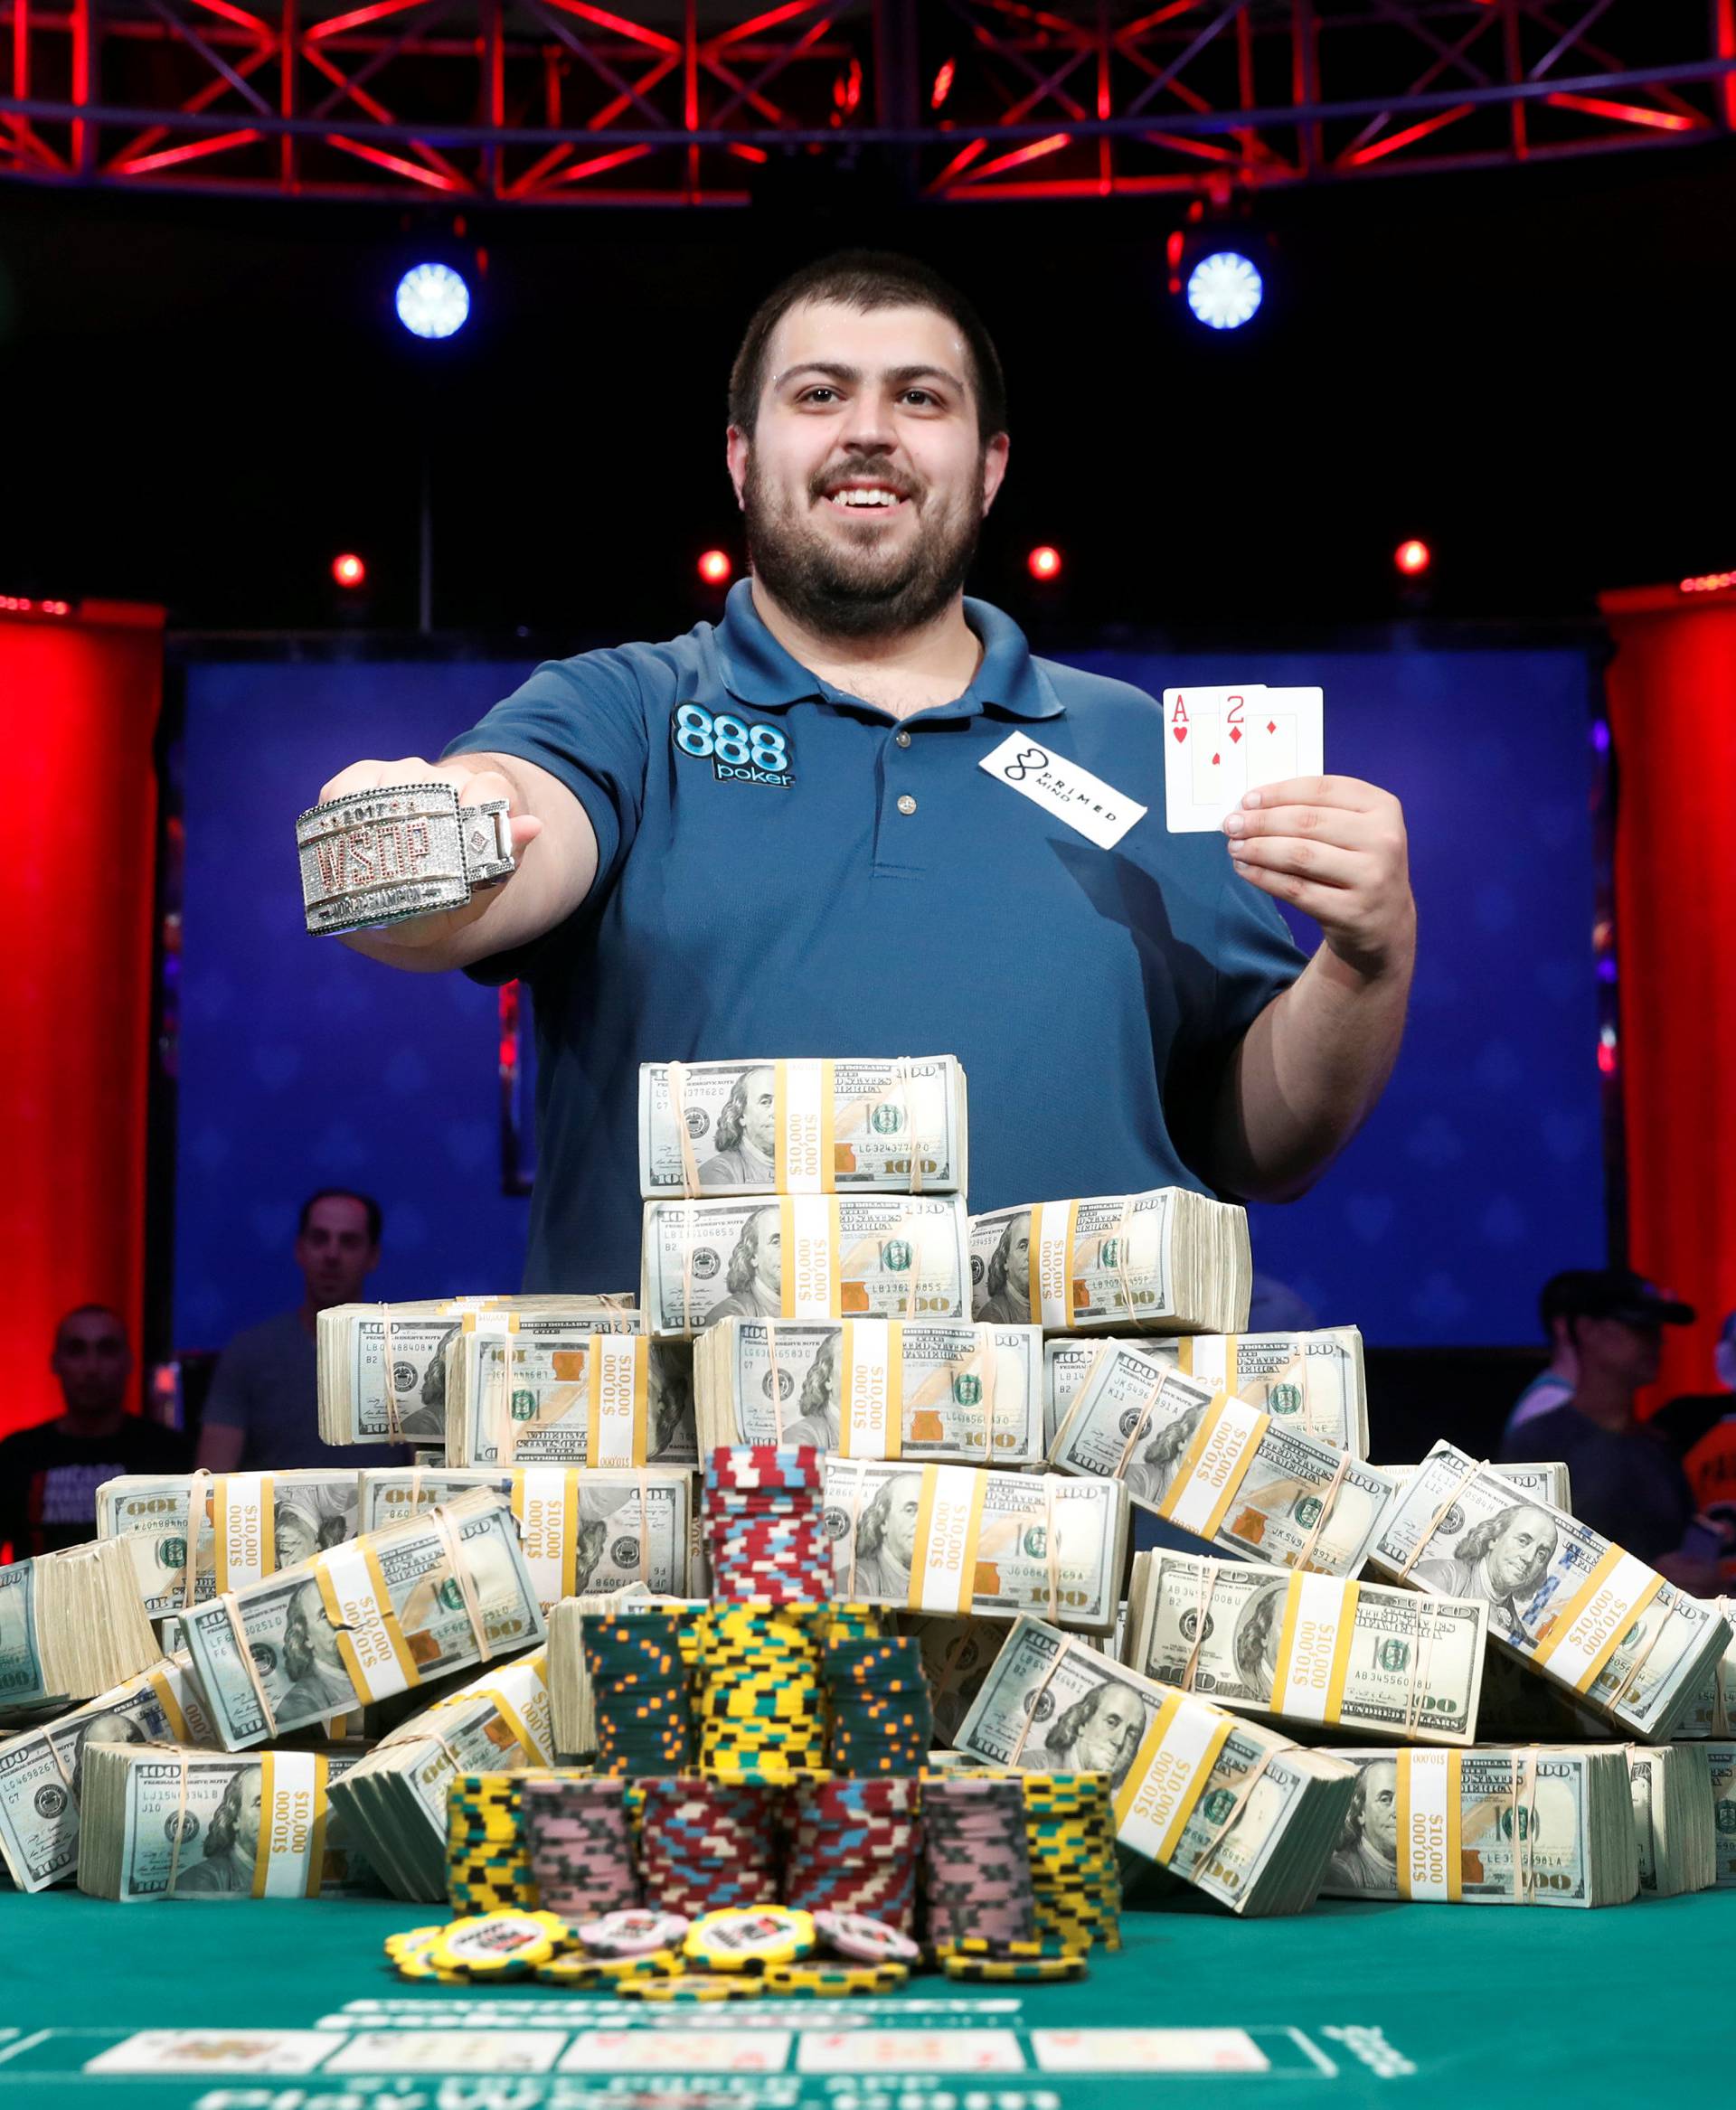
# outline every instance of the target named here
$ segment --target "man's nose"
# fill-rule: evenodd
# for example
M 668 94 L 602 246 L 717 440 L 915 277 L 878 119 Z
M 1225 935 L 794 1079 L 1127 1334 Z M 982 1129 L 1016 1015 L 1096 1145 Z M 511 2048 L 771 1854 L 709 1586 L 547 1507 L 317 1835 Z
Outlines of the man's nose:
M 865 391 L 854 399 L 846 410 L 843 434 L 844 445 L 856 450 L 890 451 L 894 444 L 894 432 L 890 405 L 875 393 Z

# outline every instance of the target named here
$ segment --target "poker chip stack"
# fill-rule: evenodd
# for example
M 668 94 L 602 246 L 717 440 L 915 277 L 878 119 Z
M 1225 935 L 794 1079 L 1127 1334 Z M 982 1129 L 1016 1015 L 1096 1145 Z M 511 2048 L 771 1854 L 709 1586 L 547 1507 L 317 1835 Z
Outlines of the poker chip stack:
M 824 1701 L 818 1644 L 819 1609 L 801 1602 L 716 1604 L 701 1615 L 700 1769 L 717 1781 L 784 1785 L 826 1775 Z
M 849 1601 L 828 1602 L 822 1622 L 822 1644 L 827 1651 L 843 1641 L 884 1639 L 894 1632 L 894 1615 L 890 1607 Z
M 793 1823 L 787 1851 L 783 1894 L 787 1904 L 807 1912 L 861 1915 L 908 1934 L 914 1924 L 920 1833 L 918 1819 L 920 1787 L 915 1778 L 841 1779 L 798 1787 L 792 1799 Z
M 933 1738 L 932 1703 L 918 1638 L 907 1636 L 881 1640 L 843 1637 L 828 1641 L 823 1659 L 831 1717 L 829 1756 L 834 1771 L 854 1776 L 919 1776 Z
M 574 1924 L 638 1907 L 640 1900 L 625 1806 L 626 1782 L 615 1777 L 565 1777 L 528 1780 L 522 1790 L 522 1813 L 532 1875 L 542 1907 Z
M 826 1601 L 832 1587 L 832 1564 L 822 1525 L 823 1453 L 811 1446 L 738 1446 L 715 1449 L 707 1457 L 704 1482 L 704 1518 L 715 1595 L 719 1600 Z
M 1039 1936 L 1082 1955 L 1096 1942 L 1118 1949 L 1120 1896 L 1115 1842 L 1115 1821 L 1108 1776 L 1100 1772 L 1022 1776 L 1027 1850 Z
M 592 1615 L 584 1621 L 583 1646 L 596 1725 L 596 1766 L 606 1775 L 638 1777 L 672 1775 L 691 1768 L 694 1754 L 689 1676 L 682 1648 L 682 1625 L 693 1617 L 686 1606 L 653 1605 L 629 1606 L 611 1616 Z
M 639 1873 L 646 1905 L 693 1918 L 714 1910 L 778 1902 L 776 1795 L 766 1789 L 696 1776 L 646 1780 L 642 1785 L 643 1804 L 639 1839 Z
M 1038 1926 L 1033 1869 L 1027 1841 L 1027 1809 L 1021 1778 L 976 1773 L 928 1775 L 922 1785 L 924 1825 L 923 1889 L 929 1944 L 939 1951 L 975 1936 L 1002 1945 L 1034 1938 Z
M 448 1899 L 456 1913 L 468 1916 L 514 1908 L 534 1910 L 539 1904 L 524 1831 L 521 1797 L 527 1773 L 457 1774 L 448 1786 L 447 1883 Z

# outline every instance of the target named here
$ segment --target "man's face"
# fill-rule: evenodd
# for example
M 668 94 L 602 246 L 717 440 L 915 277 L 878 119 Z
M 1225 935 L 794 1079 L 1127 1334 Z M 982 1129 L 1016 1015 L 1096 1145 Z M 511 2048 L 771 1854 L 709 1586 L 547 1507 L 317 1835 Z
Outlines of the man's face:
M 744 1081 L 743 1131 L 748 1144 L 764 1157 L 772 1155 L 775 1125 L 775 1074 L 768 1069 L 752 1071 Z
M 281 1506 L 277 1512 L 274 1520 L 274 1533 L 277 1565 L 280 1568 L 290 1567 L 311 1557 L 320 1548 L 317 1529 L 312 1521 L 297 1510 Z
M 1651 1383 L 1656 1378 L 1661 1358 L 1662 1327 L 1645 1326 L 1613 1318 L 1581 1318 L 1574 1328 L 1582 1371 L 1599 1374 L 1606 1381 L 1637 1389 Z
M 755 1227 L 756 1274 L 760 1285 L 769 1293 L 781 1290 L 781 1229 L 778 1210 L 761 1211 Z
M 292 1681 L 305 1677 L 313 1665 L 315 1654 L 305 1594 L 298 1594 L 293 1602 L 286 1621 L 283 1647 L 283 1665 Z
M 326 1196 L 313 1203 L 306 1229 L 298 1236 L 295 1249 L 297 1262 L 303 1274 L 310 1301 L 316 1310 L 359 1300 L 365 1278 L 378 1263 L 379 1248 L 369 1239 L 367 1209 L 359 1200 L 349 1196 Z
M 1006 436 L 980 442 L 966 343 L 952 322 L 926 306 L 887 308 L 865 314 L 826 301 L 799 304 L 780 320 L 769 343 L 754 436 L 731 429 L 728 453 L 754 571 L 777 601 L 816 635 L 844 639 L 892 638 L 932 620 L 959 594 L 974 556 L 984 515 L 1005 470 Z M 874 485 L 892 500 L 861 499 L 854 506 L 832 495 L 847 483 Z
M 1520 1508 L 1512 1515 L 1491 1547 L 1486 1559 L 1490 1576 L 1503 1595 L 1524 1596 L 1538 1584 L 1559 1542 L 1556 1529 L 1547 1512 L 1529 1506 Z
M 250 1860 L 257 1858 L 262 1811 L 261 1770 L 256 1768 L 238 1776 L 233 1787 L 232 1814 L 235 1827 L 233 1851 L 241 1858 Z
M 1115 1770 L 1144 1726 L 1144 1708 L 1137 1695 L 1126 1686 L 1114 1682 L 1100 1689 L 1095 1708 L 1076 1740 L 1075 1754 L 1080 1769 L 1107 1772 Z
M 1031 1220 L 1029 1213 L 1022 1213 L 1012 1222 L 1007 1246 L 1007 1271 L 1009 1278 L 1021 1286 L 1028 1286 L 1029 1277 L 1029 1252 Z
M 920 1502 L 921 1482 L 917 1475 L 901 1475 L 893 1485 L 888 1511 L 883 1541 L 893 1559 L 907 1568 L 913 1558 Z
M 117 1315 L 106 1311 L 71 1314 L 60 1326 L 50 1364 L 59 1380 L 69 1413 L 83 1417 L 111 1413 L 122 1408 L 132 1362 L 124 1327 Z
M 1397 1860 L 1397 1766 L 1390 1761 L 1377 1761 L 1364 1770 L 1365 1790 L 1363 1810 L 1365 1836 L 1383 1857 Z

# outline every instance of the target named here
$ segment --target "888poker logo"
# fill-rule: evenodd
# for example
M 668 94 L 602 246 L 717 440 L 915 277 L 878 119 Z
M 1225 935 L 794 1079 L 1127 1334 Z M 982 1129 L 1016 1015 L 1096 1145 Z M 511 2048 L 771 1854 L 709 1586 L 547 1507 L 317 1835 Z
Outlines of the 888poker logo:
M 672 719 L 672 737 L 679 753 L 709 762 L 718 781 L 758 784 L 787 788 L 793 785 L 793 750 L 786 730 L 780 725 L 749 720 L 729 712 L 715 712 L 696 702 L 678 703 Z

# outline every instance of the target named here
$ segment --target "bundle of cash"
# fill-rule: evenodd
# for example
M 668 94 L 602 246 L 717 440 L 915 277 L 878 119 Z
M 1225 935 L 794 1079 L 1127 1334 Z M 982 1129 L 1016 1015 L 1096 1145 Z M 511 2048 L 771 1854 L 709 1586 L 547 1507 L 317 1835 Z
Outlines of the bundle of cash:
M 96 1496 L 98 1536 L 122 1541 L 133 1559 L 137 1589 L 148 1617 L 162 1620 L 185 1608 L 190 1574 L 198 1603 L 302 1562 L 326 1548 L 353 1539 L 357 1528 L 357 1474 L 316 1467 L 278 1472 L 184 1475 L 123 1475 L 101 1484 Z M 189 1501 L 195 1480 L 199 1490 L 195 1527 L 189 1529 Z
M 458 1774 L 545 1767 L 553 1763 L 547 1651 L 541 1647 L 495 1664 L 406 1719 L 332 1784 L 332 1805 L 381 1879 L 400 1898 L 434 1904 L 445 1898 L 448 1786 Z
M 0 1568 L 0 1721 L 26 1719 L 56 1707 L 90 1698 L 137 1674 L 157 1661 L 162 1652 L 142 1603 L 131 1552 L 115 1541 L 99 1540 Z
M 1704 1745 L 1712 1784 L 1716 1863 L 1716 1886 L 1722 1888 L 1736 1887 L 1736 1742 L 1718 1740 Z
M 964 1192 L 967 1187 L 966 1078 L 956 1057 L 900 1059 L 736 1060 L 641 1065 L 638 1106 L 639 1169 L 642 1196 L 878 1192 Z
M 1115 1621 L 1127 1530 L 1126 1494 L 1118 1484 L 975 1470 L 967 1466 L 875 1462 L 827 1455 L 824 1465 L 824 1530 L 832 1548 L 834 1595 L 838 1600 L 892 1606 L 930 1613 L 1012 1615 L 1040 1611 L 1061 1625 L 1108 1633 Z
M 1016 1622 L 954 1742 L 958 1750 L 991 1766 L 1041 1772 L 1100 1771 L 1109 1775 L 1120 1845 L 1239 1914 L 1250 1917 L 1299 1912 L 1311 1903 L 1341 1831 L 1356 1776 L 1338 1757 L 1302 1747 L 1271 1729 L 1229 1714 L 1203 1700 L 1159 1687 L 1040 1621 L 1023 1617 Z
M 223 1748 L 241 1749 L 481 1661 L 514 1653 L 543 1638 L 543 1619 L 508 1503 L 494 1490 L 477 1489 L 450 1502 L 326 1550 L 298 1569 L 266 1578 L 184 1615 L 184 1630 L 202 1692 Z
M 684 1593 L 696 1568 L 700 1550 L 693 1500 L 694 1474 L 655 1466 L 637 1471 L 580 1471 L 551 1465 L 513 1469 L 453 1468 L 370 1469 L 360 1474 L 362 1530 L 369 1532 L 450 1502 L 476 1488 L 487 1488 L 505 1495 L 518 1524 L 522 1555 L 543 1611 L 565 1597 L 642 1584 L 654 1591 Z
M 1628 1746 L 1628 1752 L 1638 1869 L 1638 1893 L 1642 1898 L 1675 1896 L 1712 1887 L 1718 1879 L 1712 1775 L 1704 1743 L 1677 1743 L 1656 1747 Z
M 637 1585 L 618 1590 L 569 1597 L 549 1614 L 548 1676 L 554 1749 L 561 1761 L 590 1758 L 595 1750 L 596 1729 L 590 1683 L 583 1646 L 583 1625 L 589 1615 L 611 1614 L 626 1606 L 686 1604 L 698 1613 L 710 1600 L 660 1595 Z
M 1587 1525 L 1535 1495 L 1522 1494 L 1498 1472 L 1444 1442 L 1435 1446 L 1380 1526 L 1368 1558 L 1377 1572 L 1429 1594 L 1480 1597 L 1489 1605 L 1489 1635 L 1529 1668 L 1580 1698 L 1600 1718 L 1647 1743 L 1667 1742 L 1702 1695 L 1731 1637 L 1731 1626 L 1709 1606 L 1688 1597 Z
M 1590 1907 L 1625 1902 L 1637 1896 L 1639 1871 L 1626 1746 L 1599 1746 L 1344 1752 L 1358 1774 L 1354 1794 L 1321 1890 L 1326 1896 L 1439 1902 Z
M 24 1891 L 36 1891 L 75 1876 L 79 1856 L 80 1807 L 87 1750 L 109 1741 L 132 1745 L 163 1742 L 212 1747 L 217 1738 L 191 1672 L 187 1655 L 158 1661 L 143 1672 L 42 1726 L 0 1738 L 0 1860 L 14 1883 Z
M 1182 1336 L 1121 1341 L 1109 1337 L 1050 1339 L 1045 1345 L 1045 1444 L 1051 1444 L 1061 1421 L 1106 1349 L 1122 1346 L 1171 1367 L 1214 1392 L 1224 1392 L 1261 1408 L 1280 1427 L 1289 1427 L 1359 1458 L 1367 1456 L 1367 1414 L 1362 1336 L 1355 1327 L 1340 1327 L 1307 1333 Z
M 316 1330 L 316 1372 L 319 1430 L 322 1440 L 332 1445 L 392 1443 L 445 1446 L 450 1353 L 467 1317 L 485 1313 L 532 1314 L 548 1311 L 590 1313 L 599 1329 L 631 1333 L 643 1331 L 630 1294 L 590 1296 L 552 1295 L 491 1296 L 335 1306 L 319 1313 Z
M 1394 1491 L 1382 1472 L 1239 1399 L 1218 1394 L 1126 1345 L 1110 1345 L 1076 1396 L 1051 1446 L 1050 1463 L 1064 1474 L 1114 1479 L 1126 1485 L 1130 1499 L 1188 1532 L 1250 1559 L 1343 1577 L 1358 1573 Z
M 807 1445 L 853 1457 L 895 1458 L 1010 1467 L 1042 1464 L 1042 1337 L 1040 1328 L 858 1319 L 805 1323 L 730 1316 L 701 1335 L 694 1351 L 694 1389 L 701 1447 L 705 1451 L 733 1445 Z
M 1571 1510 L 1569 1468 L 1564 1462 L 1516 1463 L 1502 1462 L 1490 1465 L 1489 1470 L 1527 1495 L 1534 1495 L 1557 1509 Z M 1377 1468 L 1401 1490 L 1408 1487 L 1421 1467 L 1413 1465 L 1383 1465 Z
M 166 1898 L 298 1898 L 377 1892 L 379 1886 L 364 1859 L 353 1850 L 343 1818 L 328 1802 L 328 1786 L 359 1761 L 360 1753 L 337 1749 L 282 1750 L 246 1757 L 154 1745 L 93 1745 L 87 1753 L 77 1885 L 89 1895 L 121 1902 Z
M 901 1614 L 898 1618 L 898 1633 L 918 1640 L 931 1699 L 934 1738 L 938 1744 L 949 1744 L 964 1721 L 1010 1632 L 1008 1620 L 979 1615 Z
M 971 1316 L 983 1323 L 1039 1323 L 1048 1331 L 1104 1333 L 1127 1327 L 1169 1334 L 1238 1333 L 1247 1324 L 1252 1271 L 1245 1210 L 1184 1189 L 1166 1188 L 1123 1195 L 1018 1205 L 970 1218 Z
M 1410 1742 L 1467 1744 L 1475 1740 L 1486 1639 L 1486 1607 L 1478 1601 L 1424 1597 L 1400 1588 L 1163 1550 L 1135 1555 L 1126 1662 L 1158 1685 L 1198 1693 L 1221 1707 L 1288 1721 Z
M 578 1466 L 696 1465 L 691 1350 L 684 1342 L 653 1342 L 641 1333 L 619 1332 L 620 1315 L 553 1312 L 532 1314 L 491 1313 L 466 1318 L 448 1349 L 446 1460 L 452 1465 L 548 1464 Z
M 959 1196 L 802 1195 L 767 1201 L 652 1201 L 645 1205 L 641 1297 L 646 1330 L 656 1337 L 688 1336 L 731 1315 L 807 1321 L 870 1316 L 913 1321 L 967 1318 L 968 1219 Z

